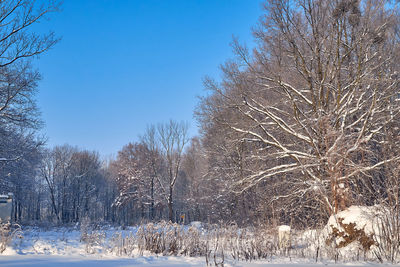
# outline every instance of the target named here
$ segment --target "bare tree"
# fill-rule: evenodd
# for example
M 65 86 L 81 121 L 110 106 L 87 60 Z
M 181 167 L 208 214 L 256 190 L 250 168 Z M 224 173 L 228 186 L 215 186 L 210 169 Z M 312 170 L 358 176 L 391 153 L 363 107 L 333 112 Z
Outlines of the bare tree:
M 21 132 L 28 137 L 37 129 L 41 127 L 41 122 L 34 97 L 40 76 L 38 72 L 32 69 L 31 62 L 33 58 L 42 54 L 51 48 L 58 40 L 52 32 L 45 34 L 39 34 L 32 31 L 34 25 L 47 18 L 49 13 L 57 11 L 59 6 L 59 1 L 54 0 L 46 1 L 12 0 L 0 1 L 0 128 L 4 131 L 14 131 Z M 10 155 L 10 151 L 15 151 L 19 144 L 7 143 L 9 149 L 4 150 L 0 148 L 0 162 L 4 161 L 17 160 L 23 157 L 23 150 L 20 155 Z M 41 141 L 38 146 L 42 145 Z
M 118 154 L 117 159 L 111 163 L 111 171 L 118 187 L 119 195 L 116 199 L 114 205 L 122 209 L 127 209 L 130 205 L 136 211 L 131 211 L 130 218 L 125 222 L 130 223 L 132 220 L 145 219 L 155 220 L 155 207 L 160 201 L 159 189 L 156 183 L 158 177 L 160 177 L 163 170 L 163 160 L 158 151 L 154 131 L 148 131 L 141 139 L 143 140 L 139 143 L 130 143 L 124 147 Z
M 197 138 L 193 138 L 191 141 L 189 146 L 185 152 L 183 159 L 182 165 L 182 169 L 188 178 L 189 182 L 189 191 L 186 197 L 186 201 L 190 209 L 193 214 L 194 220 L 201 221 L 201 210 L 200 206 L 202 205 L 204 191 L 202 187 L 203 183 L 205 180 L 204 178 L 207 172 L 207 167 L 206 156 L 204 155 L 202 146 L 200 140 Z
M 364 178 L 387 163 L 399 159 L 398 154 L 388 158 L 377 157 L 378 148 L 382 146 L 385 126 L 399 116 L 399 102 L 393 100 L 397 97 L 400 80 L 397 61 L 399 46 L 397 5 L 387 5 L 385 0 L 362 1 L 272 0 L 265 3 L 266 12 L 254 34 L 259 45 L 252 54 L 235 40 L 233 45 L 238 59 L 223 65 L 224 81 L 220 84 L 209 79 L 205 86 L 213 92 L 210 96 L 203 98 L 198 114 L 205 136 L 218 128 L 224 129 L 225 137 L 230 141 L 224 146 L 231 153 L 238 148 L 234 187 L 236 192 L 244 192 L 278 178 L 286 184 L 279 193 L 269 199 L 290 199 L 290 203 L 307 203 L 303 207 L 319 210 L 324 209 L 327 214 L 334 213 L 350 204 L 354 187 L 360 186 Z
M 109 216 L 110 199 L 115 195 L 108 196 L 108 189 L 113 186 L 112 181 L 107 180 L 100 163 L 98 153 L 79 149 L 66 145 L 62 146 L 57 146 L 50 150 L 45 151 L 43 159 L 39 169 L 40 171 L 38 175 L 46 189 L 46 198 L 50 200 L 49 211 L 43 215 L 50 220 L 64 223 L 80 221 L 83 217 L 87 217 L 93 220 L 102 219 Z M 109 204 L 109 207 L 104 206 Z
M 54 148 L 43 151 L 43 158 L 39 168 L 39 176 L 44 183 L 47 189 L 46 191 L 50 200 L 51 206 L 49 214 L 46 214 L 46 217 L 51 220 L 55 218 L 57 222 L 61 222 L 65 223 L 69 221 L 71 217 L 69 204 L 73 197 L 70 191 L 72 183 L 72 174 L 73 154 L 77 152 L 77 149 L 67 145 L 53 147 Z
M 14 200 L 14 219 L 20 221 L 23 219 L 40 219 L 40 203 L 37 202 L 39 197 L 38 190 L 40 190 L 40 184 L 36 181 L 37 167 L 39 166 L 41 158 L 41 152 L 39 148 L 41 146 L 41 142 L 36 139 L 34 135 L 26 135 L 17 131 L 13 131 L 3 132 L 1 127 L 0 129 L 0 148 L 3 151 L 8 151 L 8 155 L 10 160 L 0 161 L 0 192 L 13 192 L 15 197 Z
M 178 123 L 172 120 L 167 123 L 163 124 L 159 124 L 157 129 L 161 146 L 161 152 L 166 162 L 167 169 L 166 180 L 167 185 L 165 187 L 163 181 L 159 180 L 160 185 L 164 194 L 165 194 L 168 206 L 168 216 L 170 221 L 174 222 L 173 199 L 173 193 L 174 187 L 178 178 L 181 167 L 181 162 L 184 148 L 187 142 L 187 133 L 188 125 L 182 122 Z
M 80 221 L 84 217 L 90 217 L 90 213 L 93 212 L 94 203 L 96 203 L 98 191 L 98 182 L 101 178 L 100 167 L 101 166 L 98 153 L 85 150 L 81 151 L 77 151 L 72 154 L 71 162 L 70 175 L 72 182 L 71 194 L 73 209 L 73 221 Z
M 154 125 L 152 125 L 147 127 L 145 134 L 141 138 L 141 142 L 146 148 L 146 162 L 144 163 L 146 168 L 146 172 L 150 179 L 150 219 L 153 220 L 155 219 L 155 208 L 156 200 L 155 193 L 158 192 L 156 185 L 157 178 L 161 177 L 164 166 L 162 158 L 160 152 L 156 129 Z
M 117 158 L 112 164 L 117 186 L 119 191 L 119 195 L 116 200 L 115 205 L 119 206 L 123 206 L 132 201 L 136 201 L 139 203 L 134 207 L 144 209 L 143 205 L 146 201 L 145 198 L 147 195 L 145 192 L 147 187 L 146 186 L 146 182 L 143 178 L 143 171 L 142 164 L 140 156 L 140 151 L 142 147 L 136 143 L 130 143 L 122 148 L 124 149 L 120 150 Z
M 36 106 L 33 98 L 39 78 L 38 72 L 31 70 L 30 59 L 43 53 L 50 49 L 58 40 L 53 33 L 42 35 L 35 33 L 30 30 L 33 25 L 46 18 L 48 13 L 57 11 L 59 5 L 58 1 L 46 1 L 39 4 L 39 1 L 17 0 L 8 0 L 0 2 L 0 75 L 1 79 L 0 86 L 0 124 L 10 123 L 16 125 L 32 128 L 36 128 L 40 126 Z
M 44 155 L 41 166 L 40 167 L 40 173 L 41 177 L 43 177 L 47 185 L 49 191 L 52 208 L 58 222 L 60 219 L 57 200 L 57 193 L 58 187 L 57 174 L 58 168 L 56 160 L 54 160 L 54 155 L 52 151 L 44 151 Z

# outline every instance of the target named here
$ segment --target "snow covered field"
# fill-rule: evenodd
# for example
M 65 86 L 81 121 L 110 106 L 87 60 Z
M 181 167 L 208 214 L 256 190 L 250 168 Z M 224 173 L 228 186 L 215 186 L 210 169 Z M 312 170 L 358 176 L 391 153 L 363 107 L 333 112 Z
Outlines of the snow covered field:
M 0 266 L 4 266 L 17 267 L 22 266 L 41 266 L 45 267 L 56 266 L 66 266 L 81 267 L 85 266 L 108 267 L 120 266 L 129 267 L 129 266 L 136 267 L 144 266 L 155 267 L 166 267 L 171 266 L 178 267 L 191 266 L 195 267 L 206 266 L 204 258 L 176 257 L 168 257 L 164 256 L 158 257 L 153 256 L 149 257 L 126 258 L 112 257 L 86 256 L 82 255 L 72 256 L 48 255 L 18 255 L 8 256 L 0 255 Z M 303 267 L 334 266 L 368 267 L 383 266 L 390 266 L 373 263 L 352 263 L 338 264 L 325 262 L 321 263 L 314 263 L 296 260 L 290 261 L 287 259 L 276 259 L 270 262 L 266 261 L 245 262 L 229 261 L 223 266 L 230 267 L 259 267 L 263 266 L 272 267 L 288 267 L 292 266 Z
M 152 266 L 156 267 L 167 266 L 174 266 L 178 267 L 182 266 L 204 266 L 205 263 L 203 258 L 172 257 L 140 257 L 136 258 L 116 257 L 104 257 L 85 255 L 68 256 L 56 255 L 15 255 L 11 256 L 0 256 L 0 266 L 45 266 L 43 267 L 52 266 L 72 266 L 76 267 L 85 266 L 108 267 L 117 266 Z
M 171 266 L 178 267 L 191 266 L 195 267 L 206 266 L 204 258 L 176 257 L 169 257 L 165 256 L 157 257 L 153 256 L 147 257 L 128 258 L 122 257 L 105 257 L 82 255 L 73 256 L 51 255 L 14 255 L 10 256 L 0 255 L 0 266 L 8 266 L 12 267 L 23 266 L 41 266 L 45 267 L 56 266 L 72 266 L 76 267 L 91 266 L 102 267 L 127 266 L 138 267 L 142 266 L 157 267 L 166 267 Z M 292 266 L 303 267 L 332 266 L 372 267 L 377 266 L 385 266 L 380 264 L 368 263 L 348 263 L 344 264 L 324 263 L 314 263 L 296 260 L 290 261 L 287 259 L 276 259 L 271 262 L 264 261 L 246 262 L 237 262 L 230 260 L 224 264 L 228 267 L 233 266 L 242 267 L 240 266 L 257 267 L 265 266 L 272 267 L 283 267 Z
M 188 255 L 206 255 L 199 254 L 200 244 L 207 246 L 201 248 L 210 251 L 208 255 L 210 266 L 215 266 L 216 261 L 221 266 L 247 266 L 251 267 L 264 266 L 278 267 L 289 266 L 309 267 L 314 266 L 382 266 L 373 256 L 364 261 L 362 255 L 355 257 L 354 252 L 360 253 L 357 241 L 337 251 L 340 255 L 338 264 L 327 257 L 320 257 L 316 264 L 315 259 L 315 244 L 321 244 L 323 240 L 318 241 L 324 234 L 317 238 L 315 229 L 303 232 L 292 243 L 291 257 L 285 256 L 273 245 L 267 250 L 273 237 L 268 235 L 237 228 L 221 228 L 216 232 L 212 228 L 207 230 L 202 227 L 201 223 L 195 224 L 191 227 L 165 223 L 149 224 L 139 227 L 117 228 L 109 227 L 101 227 L 94 230 L 86 229 L 82 226 L 50 228 L 25 227 L 21 238 L 15 237 L 12 242 L 0 256 L 0 266 L 73 266 L 77 267 L 86 266 L 106 267 L 111 266 L 206 266 L 206 256 L 189 257 Z M 373 231 L 365 223 L 369 221 L 360 215 L 366 216 L 367 212 L 362 212 L 362 208 L 352 207 L 348 211 L 337 214 L 346 218 L 346 222 L 357 221 L 364 230 Z M 152 244 L 170 240 L 162 245 L 164 249 L 155 254 L 146 250 L 144 240 L 153 239 Z M 253 257 L 251 261 L 245 261 L 245 254 L 253 248 L 256 250 L 261 247 L 266 249 L 262 260 L 253 260 L 260 257 Z M 218 254 L 212 251 L 215 246 L 213 239 L 219 235 L 219 247 L 224 246 L 224 252 Z M 325 254 L 329 256 L 329 248 L 321 247 L 321 251 L 326 250 Z M 170 246 L 176 246 L 175 250 L 180 252 L 171 252 Z M 234 257 L 242 259 L 236 261 Z M 262 243 L 253 243 L 258 240 Z

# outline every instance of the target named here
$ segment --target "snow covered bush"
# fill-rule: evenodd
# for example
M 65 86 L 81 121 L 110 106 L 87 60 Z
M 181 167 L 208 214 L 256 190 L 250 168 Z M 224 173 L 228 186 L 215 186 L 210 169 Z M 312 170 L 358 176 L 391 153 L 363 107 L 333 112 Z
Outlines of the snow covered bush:
M 303 258 L 313 258 L 317 262 L 321 255 L 321 250 L 325 244 L 321 237 L 321 229 L 310 229 L 303 231 L 299 231 L 293 239 L 295 242 L 294 248 L 294 252 L 299 256 Z
M 311 229 L 299 232 L 298 236 L 292 238 L 295 243 L 291 252 L 297 256 L 308 258 L 314 258 L 316 261 L 324 259 L 331 259 L 336 261 L 371 260 L 379 259 L 380 261 L 387 260 L 391 261 L 389 256 L 384 256 L 390 254 L 390 246 L 394 246 L 395 242 L 392 242 L 390 236 L 384 237 L 384 233 L 393 232 L 394 228 L 389 230 L 388 226 L 396 225 L 385 221 L 381 219 L 386 216 L 388 209 L 384 209 L 379 205 L 373 206 L 352 206 L 343 211 L 331 216 L 325 226 L 318 229 Z M 399 250 L 392 249 L 395 253 Z
M 218 238 L 222 239 L 223 245 L 225 250 L 231 254 L 234 259 L 239 260 L 244 260 L 249 261 L 256 259 L 257 250 L 256 249 L 255 239 L 256 235 L 253 233 L 252 229 L 239 229 L 236 224 L 230 226 L 221 228 L 219 233 L 220 237 Z
M 137 233 L 137 239 L 139 251 L 143 254 L 143 251 L 149 251 L 153 253 L 167 255 L 176 255 L 182 250 L 183 238 L 183 228 L 179 224 L 168 222 L 163 221 L 157 224 L 151 223 L 140 226 Z
M 314 257 L 316 260 L 321 259 L 345 260 L 347 261 L 365 259 L 363 260 L 374 260 L 395 262 L 399 259 L 400 237 L 400 230 L 398 218 L 399 215 L 391 211 L 393 210 L 380 205 L 373 206 L 352 206 L 330 217 L 325 227 L 321 229 L 309 230 L 305 231 L 299 239 L 300 245 L 293 251 L 305 257 Z
M 274 235 L 273 231 L 265 228 L 258 228 L 254 234 L 253 242 L 254 244 L 255 250 L 257 257 L 257 259 L 265 259 L 272 256 L 277 254 L 278 249 L 277 240 L 275 236 Z
M 256 227 L 240 228 L 235 224 L 228 225 L 216 226 L 210 228 L 205 234 L 207 241 L 207 247 L 206 251 L 208 255 L 212 255 L 213 258 L 218 258 L 222 261 L 223 257 L 230 256 L 236 260 L 240 260 L 249 261 L 271 257 L 278 254 L 278 248 L 276 235 L 277 235 L 276 231 L 262 227 Z
M 90 224 L 90 220 L 86 217 L 82 219 L 82 221 L 80 227 L 81 234 L 80 241 L 84 243 L 85 245 L 85 249 L 86 253 L 93 254 L 95 253 L 97 249 L 101 247 L 104 241 L 105 237 L 105 233 L 101 231 L 99 231 L 93 230 Z
M 112 235 L 110 242 L 110 252 L 114 253 L 118 256 L 126 255 L 129 256 L 133 256 L 134 251 L 136 247 L 136 239 L 133 233 L 128 233 L 130 234 L 125 235 L 121 232 L 117 232 Z
M 171 255 L 178 255 L 201 256 L 205 255 L 206 251 L 206 241 L 202 234 L 201 230 L 194 226 L 188 227 L 174 223 L 162 221 L 162 222 L 156 224 L 150 223 L 140 226 L 136 235 L 139 252 L 142 254 L 145 250 L 156 254 Z
M 3 253 L 7 247 L 11 242 L 14 238 L 22 238 L 22 234 L 21 227 L 17 224 L 11 224 L 10 222 L 2 223 L 0 219 L 0 253 Z
M 379 214 L 377 216 L 376 222 L 374 225 L 374 240 L 378 245 L 375 247 L 374 252 L 379 261 L 384 262 L 382 261 L 386 260 L 392 263 L 396 263 L 400 262 L 400 214 L 394 209 L 383 206 L 381 206 L 379 210 Z
M 264 229 L 260 230 L 255 228 L 241 229 L 236 225 L 214 225 L 210 226 L 205 230 L 194 226 L 188 227 L 181 225 L 168 222 L 161 222 L 157 224 L 150 223 L 140 226 L 136 236 L 139 253 L 142 254 L 146 251 L 157 254 L 172 255 L 205 256 L 208 263 L 218 265 L 222 265 L 227 254 L 237 260 L 244 260 L 248 261 L 265 258 L 276 253 L 277 246 L 273 241 L 271 233 L 267 233 Z
M 345 223 L 343 222 L 344 218 L 338 218 L 337 221 L 340 227 L 336 227 L 331 224 L 332 231 L 329 236 L 325 243 L 329 246 L 333 246 L 338 249 L 346 247 L 354 242 L 358 243 L 359 248 L 361 248 L 364 254 L 364 258 L 366 257 L 366 253 L 372 248 L 370 247 L 377 244 L 374 240 L 374 234 L 367 234 L 364 229 L 365 226 L 360 229 L 357 228 L 357 224 L 355 222 Z
M 137 233 L 137 237 L 138 247 L 140 254 L 143 254 L 143 251 L 149 251 L 153 253 L 158 254 L 163 252 L 165 247 L 163 235 L 162 231 L 161 231 L 157 225 L 152 223 L 148 223 L 148 224 L 140 226 L 138 231 Z
M 190 226 L 187 230 L 188 231 L 184 231 L 183 246 L 182 251 L 181 253 L 186 256 L 186 255 L 191 256 L 201 256 L 205 255 L 206 251 L 206 245 L 203 238 L 202 237 L 202 233 L 200 229 L 198 227 L 194 226 Z

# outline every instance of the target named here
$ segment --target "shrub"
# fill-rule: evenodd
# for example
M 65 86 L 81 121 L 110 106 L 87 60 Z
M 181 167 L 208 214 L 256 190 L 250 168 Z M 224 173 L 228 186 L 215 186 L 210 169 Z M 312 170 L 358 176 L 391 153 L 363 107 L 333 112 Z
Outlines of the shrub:
M 14 238 L 23 238 L 22 233 L 22 231 L 20 225 L 16 224 L 11 224 L 10 222 L 2 223 L 0 219 L 0 253 L 3 253 L 7 247 L 11 242 Z
M 331 224 L 332 231 L 326 241 L 326 245 L 330 246 L 334 244 L 336 248 L 341 248 L 345 247 L 354 242 L 358 242 L 363 249 L 364 253 L 370 250 L 371 246 L 376 245 L 376 243 L 374 240 L 374 234 L 369 234 L 369 235 L 365 233 L 364 228 L 360 229 L 356 229 L 356 223 L 343 223 L 344 218 L 338 218 L 338 223 L 342 229 L 339 229 Z

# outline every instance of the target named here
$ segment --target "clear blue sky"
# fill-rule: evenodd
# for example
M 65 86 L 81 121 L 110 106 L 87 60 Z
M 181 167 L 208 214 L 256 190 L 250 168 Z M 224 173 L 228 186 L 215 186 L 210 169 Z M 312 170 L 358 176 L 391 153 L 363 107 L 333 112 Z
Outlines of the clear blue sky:
M 190 122 L 190 136 L 197 134 L 197 127 L 192 113 L 199 100 L 195 96 L 204 95 L 202 79 L 206 74 L 219 79 L 218 66 L 232 56 L 230 45 L 233 34 L 248 44 L 252 44 L 251 27 L 255 26 L 261 13 L 262 0 L 65 0 L 61 12 L 51 15 L 51 20 L 40 24 L 40 28 L 53 30 L 63 39 L 53 49 L 35 62 L 43 77 L 39 85 L 38 104 L 42 112 L 42 117 L 46 125 L 43 130 L 48 138 L 48 146 L 68 144 L 82 148 L 99 151 L 102 156 L 116 155 L 118 150 L 128 142 L 138 140 L 138 136 L 143 133 L 147 125 L 167 121 L 171 119 Z

